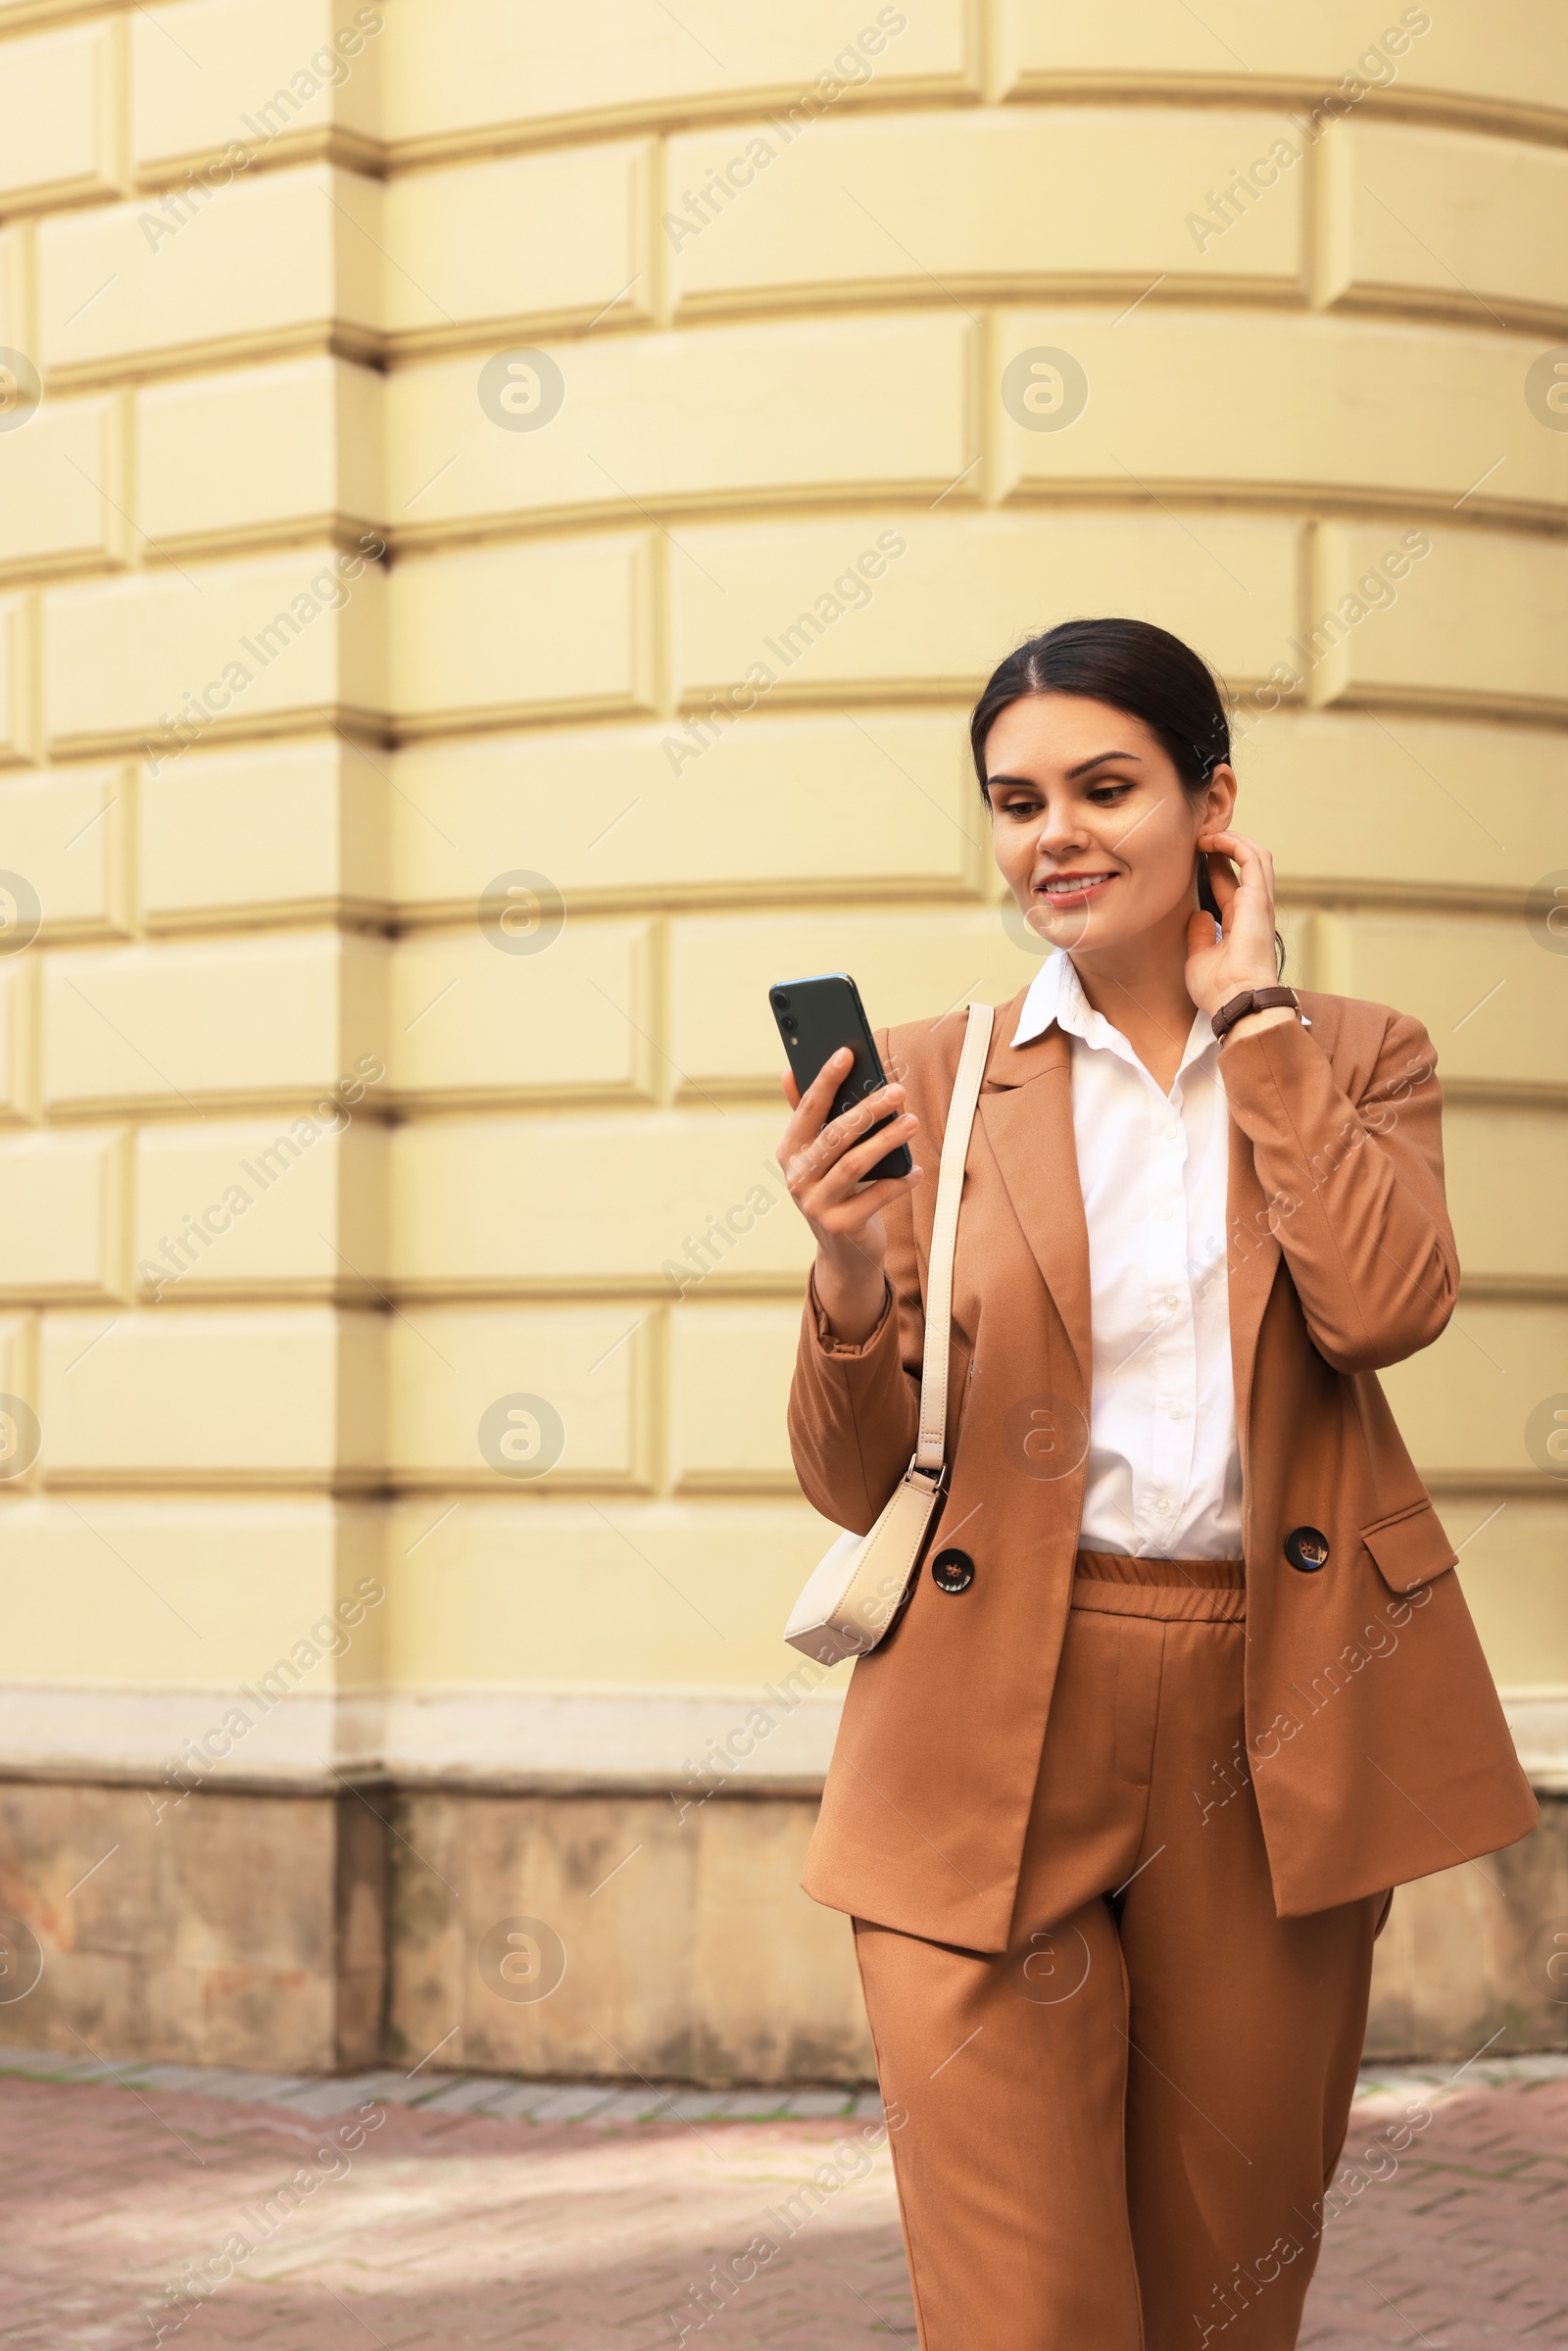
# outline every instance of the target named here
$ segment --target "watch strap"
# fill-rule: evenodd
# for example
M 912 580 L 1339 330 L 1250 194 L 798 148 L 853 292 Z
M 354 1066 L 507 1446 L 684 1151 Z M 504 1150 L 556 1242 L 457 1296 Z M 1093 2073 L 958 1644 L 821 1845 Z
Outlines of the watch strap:
M 1214 1036 L 1222 1042 L 1232 1027 L 1250 1013 L 1279 1006 L 1289 1007 L 1299 1012 L 1298 999 L 1293 987 L 1275 986 L 1247 991 L 1233 998 L 1209 1017 Z

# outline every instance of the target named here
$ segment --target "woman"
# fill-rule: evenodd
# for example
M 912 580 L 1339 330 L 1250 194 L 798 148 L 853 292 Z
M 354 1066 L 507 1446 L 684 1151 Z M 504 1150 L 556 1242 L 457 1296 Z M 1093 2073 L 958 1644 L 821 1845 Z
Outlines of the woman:
M 1278 988 L 1271 857 L 1231 824 L 1238 789 L 1221 697 L 1201 661 L 1161 629 L 1107 619 L 1065 623 L 1004 661 L 975 707 L 970 735 L 999 867 L 1029 927 L 1058 949 L 997 1016 L 967 1158 L 955 1271 L 945 1508 L 905 1615 L 855 1669 L 804 1886 L 851 1917 L 884 2095 L 923 2351 L 1166 2351 L 1167 2345 L 1267 2351 L 1295 2344 L 1362 2049 L 1373 1950 L 1396 1886 L 1516 1841 L 1538 1819 L 1435 1515 L 1374 1376 L 1436 1340 L 1453 1308 L 1458 1267 L 1443 1191 L 1440 1092 L 1422 1024 L 1375 1004 Z M 965 1019 L 963 1006 L 878 1035 L 893 1082 L 851 1118 L 823 1125 L 841 1067 L 796 1096 L 778 1158 L 817 1241 L 789 1412 L 800 1483 L 826 1519 L 864 1532 L 904 1472 L 914 1445 L 936 1164 Z M 918 1161 L 907 1177 L 862 1180 L 895 1142 Z

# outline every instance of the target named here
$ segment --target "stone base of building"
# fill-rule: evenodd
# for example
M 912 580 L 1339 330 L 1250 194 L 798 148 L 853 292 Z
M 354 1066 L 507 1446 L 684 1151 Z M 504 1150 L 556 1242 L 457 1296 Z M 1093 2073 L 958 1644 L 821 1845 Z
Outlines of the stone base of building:
M 356 1786 L 198 1790 L 177 1803 L 167 1787 L 25 1778 L 0 1780 L 0 2044 L 277 2072 L 331 2073 L 385 2063 L 549 2078 L 635 2080 L 702 2085 L 869 2082 L 875 2076 L 846 1918 L 810 1903 L 797 1886 L 816 1807 L 809 1794 L 717 1795 L 679 1814 L 666 1793 L 507 1792 L 440 1784 L 402 1786 L 372 1777 Z M 1368 2056 L 1462 2064 L 1490 2045 L 1497 2055 L 1568 2048 L 1568 1795 L 1543 1795 L 1543 1825 L 1524 1844 L 1399 1889 L 1376 1954 Z
M 0 2043 L 215 2066 L 331 2073 L 375 2064 L 381 2048 L 386 1992 L 389 1834 L 376 1812 L 347 1789 L 302 1796 L 222 1791 L 174 1799 L 170 1788 L 58 1779 L 0 1780 Z

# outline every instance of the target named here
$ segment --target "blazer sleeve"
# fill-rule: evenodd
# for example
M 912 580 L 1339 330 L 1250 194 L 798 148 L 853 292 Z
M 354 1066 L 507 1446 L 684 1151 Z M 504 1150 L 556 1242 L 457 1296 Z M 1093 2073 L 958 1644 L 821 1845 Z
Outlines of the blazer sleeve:
M 804 1306 L 788 1410 L 788 1432 L 795 1470 L 805 1495 L 827 1520 L 858 1533 L 868 1533 L 907 1466 L 917 1442 L 924 1319 L 920 1267 L 915 1245 L 910 1193 L 904 1193 L 882 1211 L 887 1235 L 885 1295 L 881 1319 L 863 1342 L 850 1346 L 832 1336 L 810 1278 Z M 885 1030 L 874 1039 L 888 1066 L 888 1044 Z
M 1219 1061 L 1231 1113 L 1252 1142 L 1257 1175 L 1273 1210 L 1270 1219 L 1299 1298 L 1310 1336 L 1329 1365 L 1344 1373 L 1374 1371 L 1402 1360 L 1432 1343 L 1446 1327 L 1455 1303 L 1459 1269 L 1445 1195 L 1441 1126 L 1442 1102 L 1432 1042 L 1420 1020 L 1390 1009 L 1371 1064 L 1353 1076 L 1349 1094 L 1337 1081 L 1327 1053 L 1298 1022 L 1283 1023 L 1227 1041 Z

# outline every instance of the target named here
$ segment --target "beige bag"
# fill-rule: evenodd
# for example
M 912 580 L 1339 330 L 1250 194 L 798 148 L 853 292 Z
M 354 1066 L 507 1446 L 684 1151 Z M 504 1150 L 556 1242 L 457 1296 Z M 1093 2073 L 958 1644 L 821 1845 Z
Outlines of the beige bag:
M 944 1455 L 954 1255 L 967 1147 L 993 1025 L 993 1006 L 972 1004 L 944 1136 L 927 1282 L 918 1442 L 907 1469 L 871 1530 L 863 1536 L 846 1530 L 826 1552 L 800 1594 L 785 1630 L 785 1641 L 819 1662 L 830 1665 L 870 1650 L 884 1637 L 911 1592 L 946 1491 L 947 1469 Z

